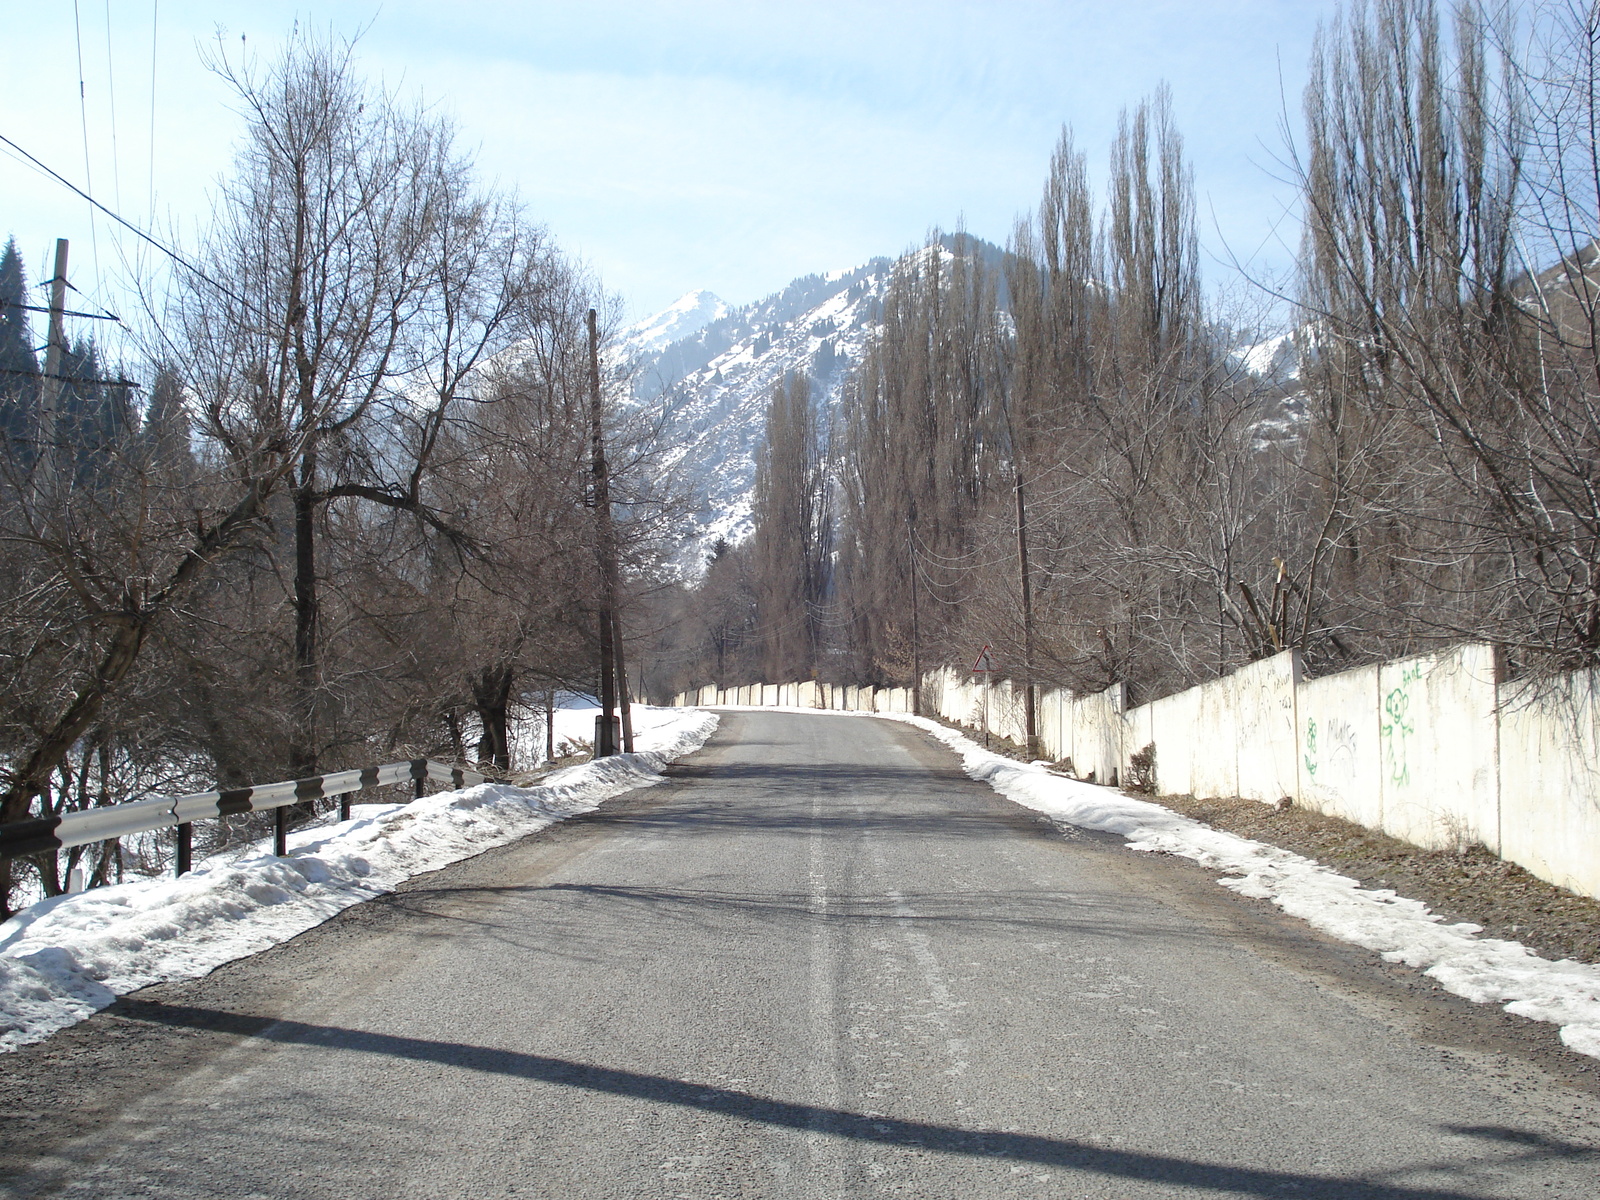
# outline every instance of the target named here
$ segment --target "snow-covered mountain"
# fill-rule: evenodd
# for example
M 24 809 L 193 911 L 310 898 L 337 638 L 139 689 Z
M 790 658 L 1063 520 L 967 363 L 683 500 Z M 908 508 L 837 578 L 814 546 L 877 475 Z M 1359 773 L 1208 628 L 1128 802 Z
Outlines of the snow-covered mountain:
M 1296 341 L 1297 330 L 1266 338 L 1235 350 L 1232 355 L 1244 370 L 1259 379 L 1288 386 L 1298 381 L 1301 369 L 1301 350 Z
M 621 331 L 618 349 L 622 356 L 629 358 L 640 355 L 656 355 L 675 342 L 694 335 L 707 325 L 729 314 L 729 307 L 715 294 L 702 289 L 690 292 L 661 312 L 635 323 Z
M 623 334 L 620 357 L 632 358 L 635 401 L 663 405 L 676 443 L 674 467 L 693 492 L 695 504 L 687 546 L 680 560 L 687 572 L 697 572 L 711 546 L 722 537 L 736 544 L 751 532 L 755 457 L 763 435 L 766 408 L 774 387 L 792 373 L 803 372 L 811 379 L 819 427 L 826 430 L 849 370 L 859 361 L 869 332 L 875 324 L 894 264 L 890 258 L 877 258 L 856 269 L 803 277 L 763 300 L 730 311 L 708 292 L 692 292 L 662 313 L 638 322 Z M 685 332 L 667 339 L 674 328 Z

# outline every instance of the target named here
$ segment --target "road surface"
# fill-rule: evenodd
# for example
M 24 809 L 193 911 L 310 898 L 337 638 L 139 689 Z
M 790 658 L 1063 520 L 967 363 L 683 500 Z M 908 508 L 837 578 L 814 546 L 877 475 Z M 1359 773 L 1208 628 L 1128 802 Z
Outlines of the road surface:
M 101 1197 L 642 1197 L 1391 1197 L 1600 1196 L 1600 1092 L 1588 1062 L 1555 1046 L 1553 1030 L 1443 997 L 1417 977 L 1323 938 L 1260 902 L 1233 896 L 1191 863 L 1129 852 L 1119 839 L 1062 829 L 965 778 L 951 753 L 904 724 L 854 717 L 729 711 L 715 738 L 662 785 L 428 877 L 207 979 L 145 990 L 86 1023 L 0 1062 L 2 1194 Z

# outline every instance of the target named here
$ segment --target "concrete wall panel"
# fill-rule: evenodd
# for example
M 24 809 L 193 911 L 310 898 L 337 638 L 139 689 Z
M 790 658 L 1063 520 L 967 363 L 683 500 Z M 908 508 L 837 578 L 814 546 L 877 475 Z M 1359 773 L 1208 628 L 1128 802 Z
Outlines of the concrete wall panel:
M 1198 692 L 1197 712 L 1189 751 L 1191 766 L 1190 791 L 1197 796 L 1238 796 L 1238 728 L 1236 694 L 1232 676 L 1204 683 L 1192 691 Z M 1156 740 L 1158 751 L 1157 761 L 1159 770 L 1161 739 L 1158 735 Z
M 1300 758 L 1299 803 L 1312 810 L 1354 821 L 1370 828 L 1382 828 L 1382 748 L 1380 740 L 1380 668 L 1376 665 L 1300 682 L 1297 699 Z
M 1059 762 L 1071 752 L 1063 749 L 1063 708 L 1070 701 L 1058 690 L 1050 689 L 1041 691 L 1038 698 L 1037 722 L 1039 737 L 1039 751 L 1041 756 L 1053 762 Z
M 1386 664 L 1380 669 L 1380 742 L 1383 762 L 1382 783 L 1383 830 L 1415 844 L 1432 848 L 1447 848 L 1467 842 L 1480 842 L 1499 853 L 1496 711 L 1497 691 L 1493 648 L 1483 644 L 1467 644 L 1448 651 Z
M 1203 769 L 1197 771 L 1195 748 L 1200 706 L 1200 689 L 1191 689 L 1149 703 L 1134 710 L 1131 728 L 1136 734 L 1128 741 L 1128 757 L 1154 744 L 1157 791 L 1169 794 L 1197 794 L 1195 779 L 1206 777 Z
M 1080 777 L 1087 778 L 1091 773 L 1097 782 L 1108 783 L 1124 775 L 1126 685 L 1118 684 L 1104 691 L 1074 698 L 1071 709 L 1073 758 L 1074 768 Z
M 1547 681 L 1508 685 L 1500 689 L 1500 784 L 1502 855 L 1544 879 L 1587 895 L 1600 897 L 1600 672 L 1590 671 Z
M 1271 803 L 1298 796 L 1296 693 L 1301 674 L 1298 654 L 1291 650 L 1247 665 L 1228 677 L 1234 696 L 1237 730 L 1237 796 Z

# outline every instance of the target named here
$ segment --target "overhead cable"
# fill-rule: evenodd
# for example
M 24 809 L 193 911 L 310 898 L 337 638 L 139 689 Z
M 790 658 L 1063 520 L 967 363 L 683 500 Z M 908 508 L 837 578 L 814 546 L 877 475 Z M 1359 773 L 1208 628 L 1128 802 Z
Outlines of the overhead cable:
M 0 134 L 0 142 L 24 157 L 33 165 L 151 245 L 189 272 L 232 300 L 253 312 L 257 311 L 253 305 L 188 261 L 148 233 L 103 204 L 52 169 L 5 135 Z

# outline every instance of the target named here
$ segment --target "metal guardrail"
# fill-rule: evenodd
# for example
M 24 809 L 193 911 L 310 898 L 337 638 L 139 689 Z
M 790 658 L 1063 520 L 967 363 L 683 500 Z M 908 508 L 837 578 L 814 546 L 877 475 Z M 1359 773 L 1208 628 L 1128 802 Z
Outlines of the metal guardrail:
M 349 819 L 349 794 L 366 788 L 413 781 L 419 799 L 427 781 L 456 788 L 484 783 L 484 774 L 424 759 L 397 763 L 251 787 L 204 792 L 175 797 L 160 797 L 0 825 L 0 859 L 8 859 L 117 838 L 130 834 L 175 827 L 179 831 L 177 874 L 183 874 L 190 868 L 190 830 L 192 821 L 253 811 L 276 810 L 275 854 L 285 854 L 286 807 L 300 802 L 338 796 L 341 800 L 341 819 Z

